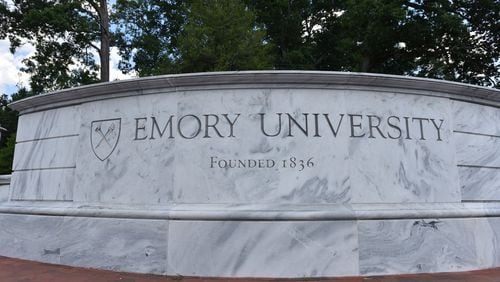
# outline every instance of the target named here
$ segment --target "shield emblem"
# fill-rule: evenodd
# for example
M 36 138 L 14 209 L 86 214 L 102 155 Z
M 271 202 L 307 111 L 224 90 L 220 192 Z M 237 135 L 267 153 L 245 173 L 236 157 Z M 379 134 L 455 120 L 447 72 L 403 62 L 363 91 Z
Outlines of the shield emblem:
M 102 161 L 106 160 L 113 152 L 117 146 L 120 134 L 121 128 L 121 117 L 116 119 L 98 120 L 91 122 L 91 146 L 94 153 L 97 158 Z

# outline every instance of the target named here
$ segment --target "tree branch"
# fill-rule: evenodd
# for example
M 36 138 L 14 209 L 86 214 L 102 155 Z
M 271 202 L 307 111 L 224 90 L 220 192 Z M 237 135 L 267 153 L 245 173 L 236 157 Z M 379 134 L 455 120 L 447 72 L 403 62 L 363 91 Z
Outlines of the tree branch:
M 86 14 L 92 18 L 97 22 L 101 21 L 100 20 L 100 19 L 99 15 L 96 16 L 95 14 L 90 11 L 84 9 L 82 12 Z
M 415 9 L 419 9 L 418 10 L 420 9 L 425 10 L 423 5 L 418 4 L 414 3 L 408 1 L 408 2 L 403 5 L 405 5 L 409 7 L 411 7 Z
M 100 48 L 93 44 L 94 43 L 89 42 L 89 45 L 95 49 L 96 49 L 97 52 L 98 50 L 99 54 L 101 52 Z
M 92 0 L 87 0 L 90 5 L 94 8 L 94 11 L 95 9 L 97 13 L 100 19 L 101 17 L 102 19 L 102 16 L 100 12 L 99 5 L 95 2 Z

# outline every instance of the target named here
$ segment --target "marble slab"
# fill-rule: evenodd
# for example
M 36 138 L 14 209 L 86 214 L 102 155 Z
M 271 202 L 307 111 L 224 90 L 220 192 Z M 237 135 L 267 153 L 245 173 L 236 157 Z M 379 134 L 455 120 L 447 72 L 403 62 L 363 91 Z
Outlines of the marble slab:
M 497 259 L 498 251 L 496 240 L 492 240 L 493 236 L 493 229 L 498 229 L 485 218 L 476 218 L 472 219 L 454 219 L 394 220 L 358 221 L 359 245 L 359 258 L 360 274 L 367 275 L 412 273 L 453 272 L 492 267 Z
M 476 133 L 500 136 L 500 108 L 499 108 L 471 103 L 457 101 L 453 101 L 452 104 L 453 108 L 454 126 L 453 130 Z
M 463 165 L 482 166 L 489 167 L 500 167 L 500 137 L 493 137 L 458 133 L 454 133 L 457 155 L 457 165 Z
M 109 219 L 69 217 L 0 214 L 0 226 L 9 228 L 0 228 L 0 255 L 11 257 L 52 263 L 104 269 L 119 271 L 166 274 L 167 239 L 168 225 L 167 221 L 149 220 Z
M 293 222 L 260 222 L 186 221 L 171 221 L 169 228 L 168 274 L 185 276 L 260 277 L 320 277 L 358 275 L 358 248 L 355 222 L 341 221 Z
M 8 201 L 10 192 L 9 189 L 9 185 L 0 185 L 0 203 Z
M 73 200 L 74 174 L 76 169 L 70 168 L 64 169 L 43 170 L 23 171 L 15 171 L 12 175 L 11 186 L 12 184 L 11 200 L 46 200 L 69 201 Z
M 500 265 L 500 218 L 498 217 L 491 217 L 487 219 L 491 227 L 492 233 L 492 234 L 491 238 L 486 238 L 486 240 L 490 241 L 493 245 L 494 254 L 493 259 L 493 263 L 491 265 L 486 265 L 486 267 L 497 267 Z M 489 251 L 485 249 L 485 252 L 489 253 Z M 485 234 L 489 235 L 491 234 L 487 233 Z
M 228 74 L 187 74 L 94 85 L 35 97 L 12 103 L 21 113 L 9 199 L 0 191 L 0 255 L 75 266 L 179 276 L 236 277 L 321 277 L 459 271 L 500 266 L 500 136 L 499 110 L 495 90 L 438 81 L 366 74 L 282 72 L 236 72 Z M 491 106 L 454 101 L 453 98 L 468 99 Z
M 460 183 L 462 194 L 462 199 L 468 201 L 500 201 L 500 169 L 467 167 L 459 168 Z
M 136 118 L 150 117 L 152 115 L 159 115 L 164 112 L 175 113 L 177 109 L 175 97 L 155 95 L 151 95 L 146 98 L 142 97 L 131 97 L 118 100 L 109 100 L 81 105 L 80 110 L 82 114 L 77 152 L 76 182 L 74 193 L 74 201 L 89 203 L 118 203 L 141 204 L 163 204 L 172 202 L 174 177 L 175 141 L 159 142 L 146 142 L 135 141 Z M 119 135 L 117 145 L 107 159 L 101 160 L 95 155 L 92 148 L 91 137 L 93 133 L 92 122 L 110 119 L 120 119 L 120 125 L 116 125 Z
M 359 138 L 350 140 L 348 149 L 353 203 L 387 203 L 422 202 L 460 202 L 460 192 L 457 180 L 458 176 L 455 161 L 451 124 L 450 104 L 449 100 L 422 96 L 402 95 L 391 93 L 378 93 L 354 91 L 346 94 L 347 111 L 353 114 L 390 117 L 391 116 L 401 117 L 400 131 L 392 127 L 387 123 L 382 123 L 379 131 L 375 128 L 358 128 L 357 136 L 368 135 L 376 138 Z M 435 119 L 436 124 L 441 126 L 439 134 L 434 125 L 429 121 L 422 121 L 422 128 L 418 120 L 408 119 L 409 129 L 406 131 L 404 117 L 425 117 Z M 393 138 L 402 135 L 403 139 L 391 139 L 390 134 Z M 373 124 L 378 122 L 374 117 Z M 393 117 L 392 124 L 397 122 Z
M 63 136 L 79 134 L 79 122 L 80 114 L 79 116 L 78 106 L 70 106 L 68 107 L 58 108 L 45 111 L 37 112 L 19 116 L 18 129 L 16 136 L 16 141 L 18 142 Z
M 61 168 L 76 167 L 76 159 L 77 137 L 75 136 L 69 137 L 48 139 L 30 142 L 25 142 L 16 144 L 13 165 L 13 170 L 25 170 L 40 169 Z
M 161 274 L 166 274 L 167 244 L 168 222 L 163 220 L 149 220 L 86 218 L 65 218 L 64 223 L 64 229 L 57 233 L 61 250 L 61 263 L 68 265 L 106 269 L 120 271 Z
M 209 94 L 201 91 L 187 92 L 179 100 L 179 115 L 213 113 L 241 113 L 234 131 L 235 138 L 178 140 L 175 149 L 175 202 L 184 203 L 338 203 L 350 202 L 350 190 L 349 169 L 345 164 L 348 160 L 347 139 L 345 135 L 334 137 L 331 132 L 326 132 L 327 124 L 321 124 L 321 137 L 307 137 L 294 127 L 291 138 L 285 130 L 289 122 L 283 113 L 291 113 L 301 124 L 305 122 L 304 113 L 335 113 L 343 112 L 345 108 L 343 92 L 330 93 L 319 90 L 265 90 L 251 90 L 215 91 Z M 212 160 L 218 161 L 249 160 L 272 160 L 277 164 L 273 168 L 241 168 L 231 169 L 213 164 Z M 267 137 L 262 134 L 260 113 L 266 114 L 264 128 L 269 135 L 273 135 L 281 128 L 281 133 L 273 137 Z M 283 161 L 289 162 L 292 157 L 296 160 L 297 167 L 283 167 Z M 315 167 L 300 167 L 301 160 L 305 165 L 309 159 Z M 314 96 L 324 102 L 318 103 L 310 98 Z M 281 123 L 277 113 L 282 113 Z
M 168 203 L 327 203 L 460 202 L 460 191 L 451 135 L 450 100 L 424 96 L 356 91 L 309 89 L 239 89 L 179 92 L 115 99 L 81 105 L 82 121 L 80 129 L 76 179 L 75 200 L 82 202 L 155 204 Z M 93 152 L 92 138 L 103 139 L 93 131 L 93 123 L 114 120 L 119 131 L 115 146 L 106 157 Z M 398 118 L 399 130 L 385 122 L 376 128 L 367 125 L 393 115 L 393 124 Z M 246 167 L 249 161 L 262 162 L 262 167 Z M 438 123 L 433 125 L 428 118 L 420 123 L 411 118 L 427 117 Z M 229 168 L 227 164 L 241 162 L 243 167 Z M 403 131 L 403 117 L 408 117 L 408 129 Z M 354 122 L 352 115 L 361 120 Z M 359 126 L 349 126 L 359 121 Z
M 56 235 L 63 225 L 63 217 L 24 215 L 0 214 L 0 241 L 0 254 L 4 256 L 60 264 L 60 247 Z M 59 255 L 57 250 L 59 248 Z

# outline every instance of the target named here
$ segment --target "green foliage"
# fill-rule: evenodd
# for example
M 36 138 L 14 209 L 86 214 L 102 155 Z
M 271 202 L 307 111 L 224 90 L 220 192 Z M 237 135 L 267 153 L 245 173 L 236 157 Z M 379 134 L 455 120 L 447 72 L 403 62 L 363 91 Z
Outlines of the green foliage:
M 11 6 L 4 2 L 0 2 L 0 39 L 7 38 L 11 41 L 11 52 L 14 53 L 17 48 L 26 43 L 34 45 L 36 49 L 34 56 L 24 59 L 26 67 L 22 70 L 30 75 L 30 86 L 34 94 L 84 84 L 96 82 L 99 68 L 93 58 L 92 49 L 101 50 L 93 44 L 102 39 L 101 16 L 95 11 L 95 7 L 99 7 L 97 1 L 70 0 L 60 1 L 51 0 L 37 1 L 15 1 Z
M 500 69 L 499 65 L 500 53 L 500 2 L 493 0 L 469 1 L 462 0 L 458 1 L 451 1 L 441 0 L 439 1 L 417 1 L 408 3 L 408 13 L 407 30 L 405 39 L 408 43 L 408 51 L 412 53 L 415 64 L 414 74 L 418 76 L 444 79 L 487 86 L 499 86 L 500 78 Z
M 0 174 L 11 174 L 12 170 L 12 165 L 14 152 L 15 142 L 16 144 L 15 138 L 15 134 L 13 134 L 7 138 L 6 145 L 2 147 L 0 147 Z
M 98 69 L 93 59 L 90 54 L 78 54 L 79 51 L 86 52 L 66 42 L 61 43 L 52 41 L 53 42 L 40 42 L 37 46 L 37 50 L 33 56 L 24 60 L 26 67 L 21 70 L 31 74 L 30 81 L 31 90 L 35 93 L 41 93 L 81 85 L 98 82 L 98 77 L 97 73 Z M 70 66 L 77 63 L 75 56 L 89 56 L 84 60 L 86 66 L 75 69 L 70 69 Z
M 9 101 L 4 94 L 4 101 L 8 103 L 23 99 L 36 95 L 37 94 L 32 91 L 30 91 L 23 87 L 16 91 L 18 92 L 12 94 Z
M 265 32 L 256 25 L 253 13 L 239 0 L 203 0 L 185 1 L 163 0 L 129 1 L 119 0 L 114 7 L 113 22 L 117 24 L 116 42 L 124 59 L 119 67 L 125 72 L 134 69 L 140 76 L 155 75 L 167 73 L 255 69 L 272 68 L 272 57 L 269 51 L 270 44 L 264 41 Z
M 14 111 L 7 107 L 7 105 L 10 101 L 5 94 L 0 97 L 0 126 L 8 130 L 1 132 L 0 145 L 0 174 L 10 174 L 11 172 L 14 151 L 15 141 L 15 133 L 17 129 L 17 124 L 18 120 L 16 111 Z
M 191 2 L 190 8 L 187 14 L 187 21 L 185 28 L 180 36 L 178 50 L 180 59 L 178 68 L 180 72 L 232 71 L 237 70 L 266 69 L 272 67 L 272 58 L 269 53 L 269 45 L 264 42 L 264 31 L 256 27 L 253 13 L 247 9 L 242 2 L 235 0 L 196 0 Z
M 404 1 L 384 0 L 364 0 L 358 1 L 350 0 L 346 2 L 345 11 L 338 19 L 338 24 L 336 29 L 329 31 L 338 33 L 340 45 L 335 49 L 342 52 L 344 58 L 340 66 L 345 69 L 350 71 L 373 72 L 402 74 L 410 66 L 407 60 L 401 60 L 405 55 L 405 50 L 397 47 L 397 44 L 402 41 L 403 32 L 402 27 L 402 23 L 405 19 L 405 12 L 402 5 Z M 328 31 L 324 35 L 329 36 Z M 326 52 L 320 49 L 319 52 Z M 328 54 L 331 56 L 336 54 Z
M 267 33 L 266 37 L 266 41 L 272 44 L 272 50 L 274 58 L 274 68 L 279 69 L 317 69 L 316 59 L 313 53 L 316 43 L 316 36 L 318 32 L 314 28 L 324 23 L 324 17 L 328 15 L 330 10 L 334 10 L 337 6 L 337 2 L 325 0 L 314 1 L 304 0 L 291 1 L 287 0 L 276 0 L 272 1 L 264 0 L 247 0 L 246 3 L 255 13 L 258 22 L 264 26 Z
M 119 68 L 126 72 L 133 69 L 141 76 L 157 75 L 172 72 L 173 62 L 177 53 L 177 45 L 178 37 L 185 20 L 185 6 L 182 1 L 149 0 L 137 1 L 118 0 L 115 4 L 111 18 L 112 22 L 116 25 L 115 40 L 116 45 L 119 47 L 122 58 Z
M 13 101 L 26 98 L 33 95 L 32 92 L 28 91 L 24 88 L 21 88 L 18 92 L 12 95 L 10 99 L 5 95 L 0 96 L 0 125 L 7 130 L 1 134 L 0 143 L 0 174 L 9 174 L 12 166 L 14 148 L 15 144 L 16 133 L 18 121 L 18 115 L 17 111 L 12 110 L 6 106 L 7 104 Z
M 2 148 L 6 145 L 6 141 L 9 136 L 17 130 L 17 125 L 18 117 L 17 119 L 18 112 L 14 111 L 7 107 L 7 105 L 10 101 L 6 95 L 2 95 L 0 98 L 0 126 L 6 129 L 7 131 L 1 133 L 2 137 L 0 140 L 0 148 Z
M 120 69 L 125 72 L 135 70 L 140 77 L 168 73 L 263 69 L 296 69 L 373 72 L 437 78 L 500 88 L 500 2 L 496 0 L 297 0 L 154 0 L 135 1 L 117 0 L 112 10 L 111 20 L 114 24 L 113 44 L 119 48 L 122 58 Z M 35 93 L 96 82 L 99 67 L 89 50 L 99 50 L 102 66 L 106 61 L 106 36 L 109 32 L 103 11 L 107 3 L 103 0 L 51 0 L 35 1 L 14 1 L 14 9 L 0 0 L 0 38 L 9 37 L 13 51 L 26 41 L 35 45 L 37 54 L 25 60 L 25 71 L 31 74 L 31 89 Z M 100 40 L 101 48 L 95 45 Z
M 258 21 L 266 27 L 267 35 L 266 40 L 274 44 L 275 68 L 373 72 L 418 76 L 451 80 L 487 86 L 499 87 L 500 75 L 499 61 L 500 23 L 500 2 L 493 0 L 470 1 L 462 0 L 455 1 L 443 0 L 343 0 L 336 1 L 280 0 L 269 1 L 261 0 L 248 0 L 247 4 L 254 10 Z

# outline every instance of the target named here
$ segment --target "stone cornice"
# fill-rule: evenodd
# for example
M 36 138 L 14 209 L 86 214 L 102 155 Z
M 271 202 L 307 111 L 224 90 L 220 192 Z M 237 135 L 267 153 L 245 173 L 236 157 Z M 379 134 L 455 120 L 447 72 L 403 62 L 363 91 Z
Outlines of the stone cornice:
M 266 88 L 288 88 L 286 87 L 317 89 L 354 89 L 375 91 L 380 90 L 389 90 L 400 93 L 445 97 L 500 107 L 500 90 L 448 81 L 402 76 L 362 73 L 309 71 L 243 71 L 239 72 L 218 72 L 169 75 L 149 77 L 95 84 L 52 92 L 28 98 L 11 103 L 9 107 L 23 113 L 31 112 L 101 100 L 131 96 L 173 92 L 190 90 L 219 89 Z

